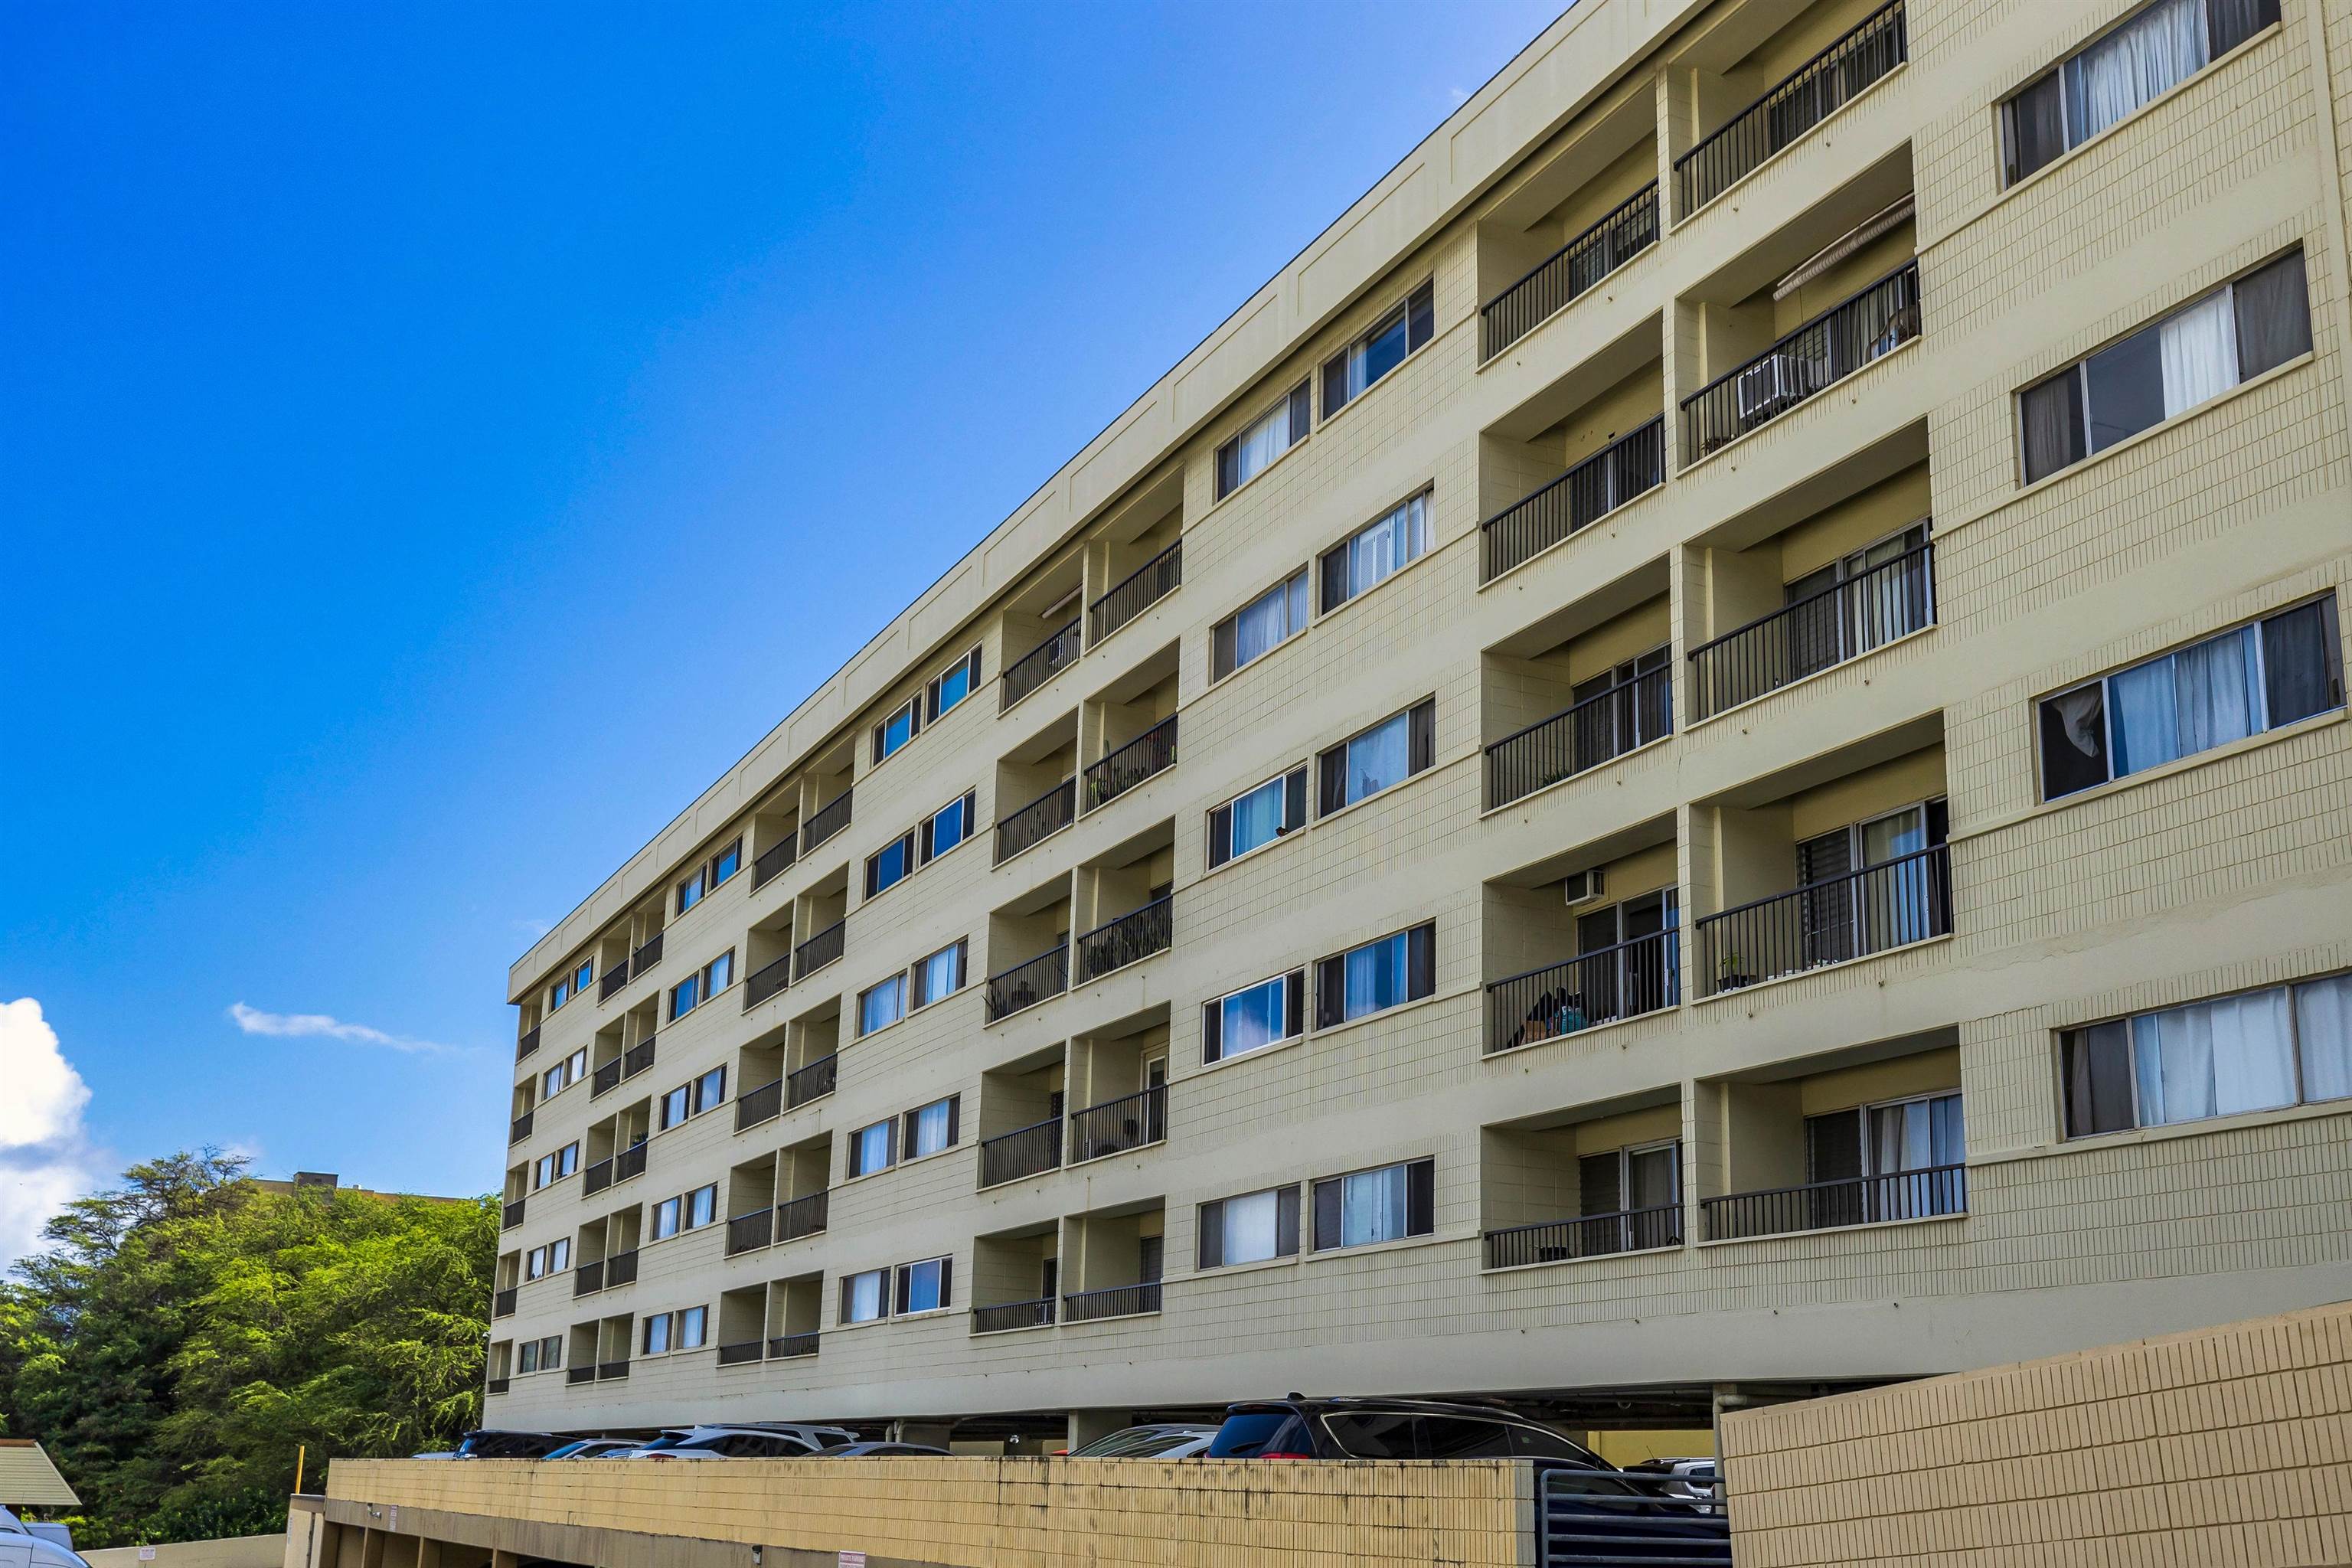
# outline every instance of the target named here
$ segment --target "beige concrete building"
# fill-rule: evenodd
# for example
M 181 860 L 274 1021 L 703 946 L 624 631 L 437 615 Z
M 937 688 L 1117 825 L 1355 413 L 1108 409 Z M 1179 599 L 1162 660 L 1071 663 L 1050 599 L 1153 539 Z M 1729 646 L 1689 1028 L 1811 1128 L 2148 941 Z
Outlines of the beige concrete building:
M 1961 1370 L 2352 1297 L 2352 815 L 2339 603 L 2352 559 L 2345 208 L 2352 28 L 2347 0 L 1581 0 L 514 965 L 520 1039 L 488 1423 L 586 1430 L 710 1419 L 831 1419 L 1041 1431 L 1285 1391 L 1538 1394 L 1586 1426 L 1705 1426 L 1724 1405 Z

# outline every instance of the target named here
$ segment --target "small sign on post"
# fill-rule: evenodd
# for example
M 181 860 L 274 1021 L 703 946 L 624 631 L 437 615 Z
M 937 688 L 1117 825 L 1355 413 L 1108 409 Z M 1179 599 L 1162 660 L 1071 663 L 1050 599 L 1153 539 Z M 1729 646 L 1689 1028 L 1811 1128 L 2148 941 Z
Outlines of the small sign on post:
M 866 1553 L 862 1551 L 841 1550 L 837 1554 L 837 1568 L 866 1568 Z
M 156 1548 L 152 1545 L 142 1545 L 138 1548 L 138 1561 L 142 1562 L 153 1562 L 156 1558 Z

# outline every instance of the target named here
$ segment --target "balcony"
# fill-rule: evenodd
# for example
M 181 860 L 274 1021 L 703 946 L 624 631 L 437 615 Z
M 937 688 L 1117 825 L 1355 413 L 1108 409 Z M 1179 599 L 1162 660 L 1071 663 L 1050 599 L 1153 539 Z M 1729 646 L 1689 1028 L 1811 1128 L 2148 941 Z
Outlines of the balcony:
M 1609 688 L 1487 746 L 1485 753 L 1487 809 L 1496 809 L 1665 737 L 1673 731 L 1671 668 L 1662 666 Z
M 1076 819 L 1076 779 L 1066 778 L 1042 795 L 1013 812 L 995 826 L 994 864 L 1001 864 L 1069 825 Z
M 845 789 L 840 795 L 810 816 L 802 827 L 799 840 L 801 856 L 804 857 L 850 824 L 852 813 L 853 790 Z
M 795 863 L 799 854 L 799 835 L 794 832 L 756 858 L 753 862 L 751 888 L 755 891 Z
M 1638 937 L 1557 963 L 1493 982 L 1487 985 L 1487 1052 L 1491 1054 L 1570 1035 L 1590 1027 L 1673 1007 L 1680 1003 L 1678 931 L 1667 930 Z
M 1917 264 L 1916 258 L 1791 331 L 1761 353 L 1680 403 L 1685 466 L 1762 426 L 1920 334 L 1921 317 Z
M 1055 1321 L 1055 1300 L 1049 1297 L 1041 1300 L 997 1304 L 973 1308 L 971 1314 L 971 1333 L 977 1335 L 1052 1325 Z
M 605 1262 L 599 1260 L 581 1265 L 574 1269 L 573 1295 L 575 1299 L 600 1292 L 604 1287 Z
M 607 1000 L 625 987 L 629 977 L 629 964 L 625 961 L 607 969 L 599 982 L 599 1002 Z
M 583 1196 L 591 1196 L 608 1189 L 614 1183 L 614 1160 L 608 1157 L 590 1163 L 583 1171 Z
M 793 956 L 794 981 L 804 980 L 807 976 L 841 958 L 845 951 L 845 917 L 812 936 L 794 949 Z
M 1884 1174 L 1870 1175 L 1701 1199 L 1707 1240 L 1727 1240 L 1966 1214 L 1967 1208 L 1965 1165 L 1949 1164 Z
M 792 955 L 788 953 L 750 973 L 745 982 L 743 1007 L 746 1011 L 785 991 L 790 981 Z
M 1097 599 L 1088 608 L 1088 644 L 1097 643 L 1135 618 L 1152 605 L 1181 584 L 1181 539 L 1178 540 Z
M 1155 1313 L 1161 1311 L 1161 1285 L 1158 1280 L 1066 1294 L 1064 1298 L 1065 1321 L 1073 1323 L 1102 1319 Z
M 829 1055 L 789 1074 L 786 1079 L 786 1109 L 795 1109 L 834 1092 L 836 1081 L 837 1055 Z
M 1004 670 L 1001 678 L 1001 712 L 1007 710 L 1077 659 L 1081 651 L 1079 618 L 1071 620 Z
M 1654 182 L 1581 232 L 1554 254 L 1495 297 L 1481 308 L 1481 361 L 1491 359 L 1658 240 L 1659 231 L 1658 188 Z
M 517 1309 L 517 1287 L 509 1287 L 495 1291 L 492 1314 L 493 1319 L 514 1315 Z
M 776 1209 L 775 1240 L 780 1243 L 824 1233 L 827 1227 L 829 1203 L 829 1190 L 822 1190 L 778 1205 Z
M 621 1081 L 624 1067 L 624 1058 L 616 1056 L 614 1059 L 594 1069 L 592 1075 L 590 1099 L 594 1100 L 616 1088 Z
M 717 1352 L 717 1364 L 721 1367 L 759 1362 L 762 1358 L 764 1341 L 755 1340 L 719 1345 Z
M 646 942 L 635 949 L 629 960 L 628 973 L 632 979 L 640 977 L 659 963 L 663 955 L 665 932 L 656 931 Z
M 567 1373 L 567 1384 L 576 1384 L 595 1381 L 596 1368 L 593 1363 L 571 1367 Z
M 740 1132 L 775 1118 L 782 1113 L 786 1080 L 779 1079 L 771 1082 L 745 1091 L 739 1096 L 736 1104 L 736 1131 Z
M 510 1122 L 509 1146 L 520 1143 L 530 1136 L 533 1128 L 534 1112 L 528 1110 Z
M 631 1079 L 650 1068 L 654 1064 L 656 1057 L 656 1038 L 649 1036 L 625 1053 L 620 1059 L 622 1068 L 622 1079 Z
M 641 1142 L 614 1156 L 614 1180 L 616 1184 L 641 1174 L 646 1171 L 649 1144 Z
M 1077 1110 L 1069 1116 L 1071 1163 L 1077 1163 L 1161 1142 L 1166 1139 L 1167 1085 L 1158 1084 L 1133 1094 Z
M 730 1217 L 726 1223 L 724 1256 L 731 1257 L 771 1245 L 774 1238 L 774 1226 L 777 1211 L 772 1207 L 764 1205 L 760 1209 L 741 1215 Z
M 1674 162 L 1677 215 L 1685 219 L 1780 151 L 1798 141 L 1836 110 L 1892 72 L 1907 59 L 1907 33 L 1903 0 L 1895 0 L 1845 34 Z
M 1484 1233 L 1485 1268 L 1495 1269 L 1679 1247 L 1683 1244 L 1683 1209 L 1679 1204 L 1517 1226 Z
M 1055 946 L 1043 954 L 987 978 L 985 984 L 987 1021 L 992 1024 L 1064 993 L 1068 989 L 1069 950 L 1066 944 Z
M 637 1279 L 639 1256 L 637 1249 L 632 1248 L 606 1258 L 604 1283 L 607 1289 L 616 1288 L 635 1282 Z
M 1931 544 L 1923 543 L 1740 626 L 1690 651 L 1691 699 L 1699 719 L 1711 717 L 1822 670 L 1835 667 L 1935 624 Z
M 535 1026 L 520 1037 L 515 1058 L 519 1062 L 528 1058 L 539 1048 L 541 1037 L 541 1026 Z
M 1094 811 L 1172 765 L 1177 762 L 1178 716 L 1172 714 L 1142 735 L 1087 767 L 1083 774 L 1084 810 Z
M 517 1199 L 506 1203 L 502 1211 L 501 1230 L 514 1229 L 522 1224 L 525 1214 L 525 1199 Z
M 509 1390 L 510 1384 L 509 1379 L 506 1377 L 493 1377 L 488 1380 L 487 1392 L 489 1395 L 499 1395 L 507 1394 Z
M 767 1342 L 768 1359 L 790 1359 L 814 1355 L 818 1352 L 820 1339 L 819 1331 L 810 1331 L 772 1337 Z
M 600 1363 L 595 1369 L 597 1381 L 625 1380 L 629 1374 L 630 1363 L 625 1359 Z
M 1490 582 L 1663 483 L 1664 476 L 1663 416 L 1643 424 L 1482 523 L 1483 580 Z
M 1698 980 L 1704 994 L 1713 994 L 1847 962 L 1950 933 L 1952 926 L 1948 845 L 1940 844 L 1745 904 L 1696 921 Z
M 982 1142 L 980 1148 L 980 1186 L 984 1188 L 1039 1174 L 1058 1168 L 1061 1163 L 1063 1119 L 1058 1116 Z
M 1169 949 L 1172 942 L 1172 894 L 1155 900 L 1077 936 L 1078 984 L 1087 983 Z

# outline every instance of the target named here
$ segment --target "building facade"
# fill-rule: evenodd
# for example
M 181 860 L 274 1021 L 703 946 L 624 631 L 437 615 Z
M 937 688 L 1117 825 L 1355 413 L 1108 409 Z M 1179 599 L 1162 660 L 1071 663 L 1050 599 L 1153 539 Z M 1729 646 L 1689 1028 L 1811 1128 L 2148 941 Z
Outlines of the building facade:
M 1697 1423 L 1740 1390 L 1817 1389 L 1971 1368 L 2352 1297 L 2352 818 L 2340 604 L 2352 558 L 2345 212 L 2352 5 L 2336 0 L 1581 0 L 512 968 L 520 1037 L 488 1424 L 581 1430 L 704 1419 L 1116 1420 L 1279 1392 L 1540 1393 Z

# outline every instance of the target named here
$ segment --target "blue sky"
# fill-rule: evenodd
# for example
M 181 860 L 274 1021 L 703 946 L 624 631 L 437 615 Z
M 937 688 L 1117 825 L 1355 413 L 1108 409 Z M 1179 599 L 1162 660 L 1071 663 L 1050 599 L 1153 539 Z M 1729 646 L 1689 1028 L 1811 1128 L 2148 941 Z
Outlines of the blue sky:
M 47 1204 L 130 1159 L 209 1142 L 251 1150 L 265 1173 L 325 1168 L 373 1186 L 479 1192 L 498 1182 L 513 1024 L 502 996 L 508 963 L 1539 30 L 1559 3 L 864 6 L 19 4 L 0 12 L 0 184 L 8 284 L 0 293 L 0 602 L 9 631 L 0 799 L 0 1260 Z

